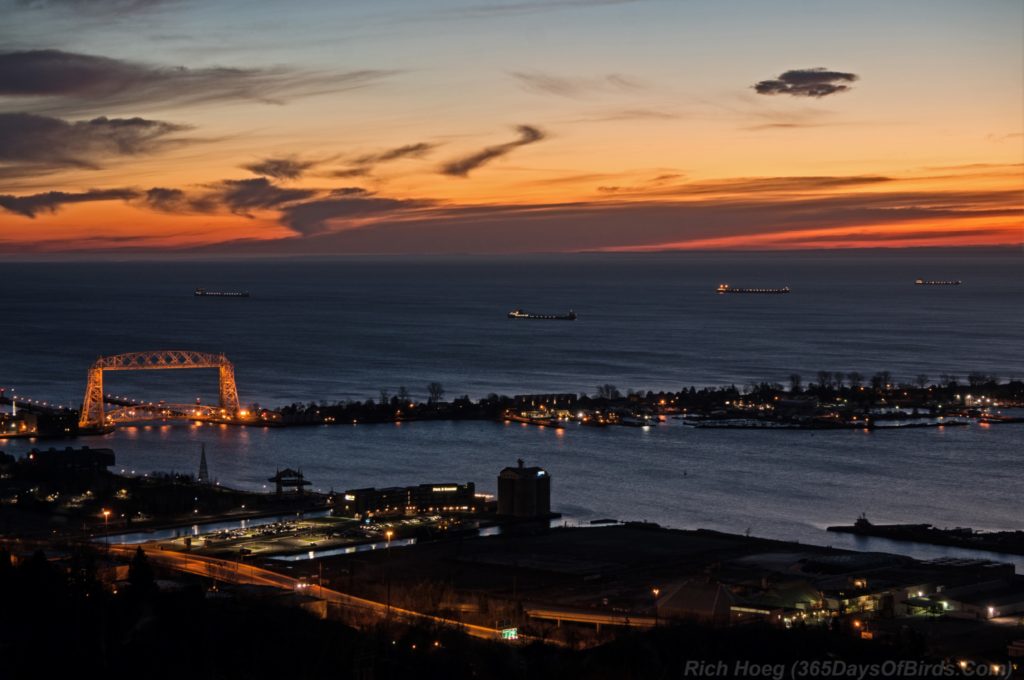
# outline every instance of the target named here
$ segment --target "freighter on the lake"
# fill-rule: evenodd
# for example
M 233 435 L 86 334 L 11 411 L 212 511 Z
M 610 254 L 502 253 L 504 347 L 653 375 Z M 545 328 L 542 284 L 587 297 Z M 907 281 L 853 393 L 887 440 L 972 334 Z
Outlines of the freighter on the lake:
M 928 280 L 919 278 L 915 280 L 915 285 L 929 285 L 952 286 L 962 285 L 962 280 Z
M 786 294 L 790 293 L 790 287 L 774 288 L 753 288 L 733 287 L 728 284 L 720 284 L 715 291 L 720 294 L 731 293 L 754 294 Z
M 248 291 L 209 291 L 203 288 L 197 288 L 193 291 L 195 296 L 215 297 L 234 297 L 247 298 L 251 296 Z
M 570 310 L 567 314 L 562 315 L 552 314 L 541 314 L 529 313 L 521 309 L 516 309 L 508 313 L 508 318 L 519 319 L 554 320 L 560 320 L 575 321 L 577 318 L 576 312 Z

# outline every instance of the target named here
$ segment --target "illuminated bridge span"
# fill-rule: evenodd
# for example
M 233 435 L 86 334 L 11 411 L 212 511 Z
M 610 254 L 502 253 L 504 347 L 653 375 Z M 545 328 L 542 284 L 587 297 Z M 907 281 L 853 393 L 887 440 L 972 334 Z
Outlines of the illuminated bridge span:
M 106 428 L 118 422 L 154 418 L 216 418 L 235 419 L 241 415 L 233 365 L 224 355 L 182 350 L 164 350 L 160 351 L 129 353 L 100 357 L 90 366 L 79 426 L 84 429 Z M 103 375 L 105 371 L 125 371 L 218 368 L 219 376 L 219 408 L 194 405 L 158 404 L 125 405 L 108 413 L 104 411 Z

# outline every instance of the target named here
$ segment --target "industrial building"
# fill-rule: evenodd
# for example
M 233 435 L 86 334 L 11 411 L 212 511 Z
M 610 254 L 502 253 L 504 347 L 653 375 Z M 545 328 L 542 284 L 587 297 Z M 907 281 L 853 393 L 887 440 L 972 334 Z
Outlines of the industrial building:
M 517 467 L 508 467 L 502 470 L 498 478 L 498 515 L 519 518 L 538 518 L 550 516 L 550 475 L 541 467 L 525 467 L 523 459 L 519 459 Z

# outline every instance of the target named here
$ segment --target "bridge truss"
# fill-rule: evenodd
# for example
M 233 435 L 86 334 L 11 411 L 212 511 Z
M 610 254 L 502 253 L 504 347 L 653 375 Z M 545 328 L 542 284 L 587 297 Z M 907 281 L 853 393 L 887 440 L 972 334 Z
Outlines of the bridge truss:
M 101 429 L 126 420 L 138 420 L 146 416 L 181 418 L 235 418 L 239 416 L 240 407 L 233 365 L 224 355 L 184 350 L 162 350 L 158 351 L 128 353 L 99 357 L 90 368 L 79 424 L 82 429 Z M 211 407 L 163 404 L 152 406 L 122 407 L 105 414 L 104 403 L 103 374 L 107 371 L 123 371 L 189 369 L 207 369 L 218 368 L 219 378 L 219 407 L 215 409 Z

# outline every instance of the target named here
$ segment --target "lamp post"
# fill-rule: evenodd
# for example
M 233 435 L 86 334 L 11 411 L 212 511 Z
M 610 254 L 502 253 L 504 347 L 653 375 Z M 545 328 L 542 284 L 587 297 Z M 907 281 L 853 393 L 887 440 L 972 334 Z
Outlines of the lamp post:
M 654 624 L 656 628 L 658 625 L 658 605 L 657 600 L 659 596 L 660 592 L 660 588 L 656 587 L 651 589 L 654 601 Z
M 390 619 L 391 596 L 390 557 L 390 550 L 391 540 L 394 534 L 393 530 L 389 529 L 385 531 L 386 542 L 387 540 L 386 549 L 387 554 L 386 557 L 386 588 L 387 592 L 386 599 L 386 618 Z
M 105 527 L 104 532 L 105 530 L 105 549 L 109 554 L 109 519 L 111 512 L 109 509 L 103 509 L 102 514 L 104 518 Z

